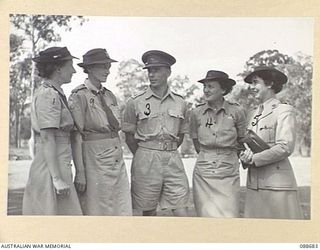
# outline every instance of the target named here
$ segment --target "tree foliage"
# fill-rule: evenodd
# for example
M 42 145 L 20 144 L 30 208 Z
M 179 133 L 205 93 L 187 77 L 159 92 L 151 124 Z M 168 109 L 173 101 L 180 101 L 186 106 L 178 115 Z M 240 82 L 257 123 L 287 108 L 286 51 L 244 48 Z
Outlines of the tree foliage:
M 266 66 L 273 66 L 285 73 L 288 77 L 288 82 L 284 86 L 283 90 L 278 94 L 278 98 L 282 101 L 292 105 L 297 109 L 297 143 L 296 150 L 302 155 L 310 155 L 311 137 L 311 108 L 312 86 L 312 74 L 313 68 L 311 56 L 308 56 L 298 52 L 295 56 L 289 56 L 279 52 L 278 50 L 264 50 L 253 55 L 246 63 L 243 72 L 239 74 L 242 79 L 252 71 L 254 67 L 265 65 Z M 231 95 L 231 99 L 232 99 L 242 104 L 245 110 L 249 110 L 256 105 L 256 101 L 252 92 L 249 84 L 245 84 L 243 81 L 236 85 Z
M 35 56 L 38 52 L 46 47 L 61 40 L 61 33 L 72 31 L 72 26 L 76 21 L 81 25 L 87 20 L 81 16 L 44 15 L 11 14 L 10 17 L 11 26 L 10 45 L 10 143 L 14 143 L 18 147 L 19 137 L 19 132 L 20 126 L 19 122 L 21 113 L 26 100 L 29 96 L 33 97 L 33 93 L 40 80 L 35 73 L 35 68 L 31 58 Z

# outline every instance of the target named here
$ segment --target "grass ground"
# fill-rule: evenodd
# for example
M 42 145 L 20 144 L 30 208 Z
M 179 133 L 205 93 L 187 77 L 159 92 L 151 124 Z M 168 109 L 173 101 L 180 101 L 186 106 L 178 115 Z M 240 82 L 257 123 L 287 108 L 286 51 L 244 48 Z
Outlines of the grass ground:
M 22 187 L 21 189 L 17 189 L 11 190 L 8 191 L 8 215 L 21 215 L 22 213 L 22 201 L 24 189 Z M 305 219 L 310 219 L 310 187 L 299 187 L 299 194 Z M 240 217 L 243 217 L 244 202 L 245 196 L 245 187 L 241 187 L 240 202 Z M 190 194 L 188 210 L 188 215 L 189 217 L 196 216 L 195 210 L 194 208 L 192 194 Z M 172 216 L 171 211 L 165 210 L 158 210 L 158 216 Z M 138 216 L 141 214 L 139 213 L 134 211 L 134 215 Z
M 19 155 L 21 160 L 17 160 L 9 161 L 9 171 L 8 175 L 9 181 L 7 207 L 8 207 L 7 214 L 10 215 L 22 215 L 22 201 L 25 183 L 26 183 L 30 164 L 30 160 L 26 160 L 27 149 L 10 149 L 10 155 Z M 295 173 L 299 187 L 299 194 L 305 219 L 310 219 L 310 164 L 310 158 L 294 157 L 289 160 L 291 160 Z M 183 159 L 187 175 L 189 179 L 189 183 L 191 184 L 192 173 L 195 159 L 193 158 Z M 243 216 L 245 193 L 245 187 L 241 186 L 240 205 L 240 216 Z M 195 211 L 193 202 L 192 192 L 189 199 L 188 216 L 195 216 Z M 166 210 L 158 210 L 158 216 L 172 216 L 171 212 Z M 241 171 L 240 175 L 242 186 L 245 182 L 246 172 Z M 129 167 L 132 160 L 126 159 L 126 164 L 130 175 Z M 134 211 L 134 215 L 140 215 L 140 214 Z

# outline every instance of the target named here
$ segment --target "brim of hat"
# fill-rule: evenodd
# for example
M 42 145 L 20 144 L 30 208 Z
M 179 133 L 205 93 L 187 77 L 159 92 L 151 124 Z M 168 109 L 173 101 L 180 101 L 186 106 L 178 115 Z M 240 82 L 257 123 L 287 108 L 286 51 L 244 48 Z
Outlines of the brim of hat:
M 80 59 L 71 55 L 69 55 L 67 56 L 62 58 L 58 58 L 53 60 L 45 60 L 41 59 L 40 55 L 39 57 L 32 58 L 33 61 L 36 62 L 53 62 L 64 61 L 74 59 Z
M 234 86 L 236 83 L 233 79 L 227 78 L 220 78 L 214 77 L 212 78 L 208 77 L 210 78 L 205 78 L 198 81 L 198 82 L 203 83 L 214 80 L 217 81 L 221 82 L 222 83 L 226 83 L 232 85 L 230 86 Z
M 88 65 L 101 64 L 108 63 L 119 62 L 113 59 L 109 59 L 107 60 L 93 61 L 94 62 L 86 63 L 78 63 L 77 65 L 81 67 L 88 66 Z
M 283 73 L 277 70 L 273 70 L 263 69 L 264 70 L 260 70 L 254 71 L 244 78 L 244 81 L 247 83 L 251 84 L 252 82 L 252 78 L 262 72 L 272 72 L 276 74 L 277 82 L 277 83 L 284 84 L 286 83 L 288 79 L 286 75 Z
M 143 67 L 143 69 L 147 69 L 153 67 L 172 67 L 170 65 L 166 64 L 156 63 L 158 64 L 150 64 Z

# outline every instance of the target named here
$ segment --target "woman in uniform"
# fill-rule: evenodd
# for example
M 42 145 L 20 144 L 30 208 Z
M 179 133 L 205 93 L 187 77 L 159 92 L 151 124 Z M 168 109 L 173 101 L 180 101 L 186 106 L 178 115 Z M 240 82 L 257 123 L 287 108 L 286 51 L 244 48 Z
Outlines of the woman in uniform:
M 70 108 L 74 118 L 77 129 L 72 135 L 72 146 L 74 161 L 78 171 L 75 177 L 75 184 L 80 196 L 80 201 L 84 215 L 111 215 L 115 216 L 132 215 L 131 199 L 128 179 L 118 132 L 120 129 L 120 113 L 116 98 L 111 91 L 102 86 L 102 83 L 106 81 L 112 63 L 117 61 L 110 58 L 105 49 L 98 48 L 88 51 L 83 57 L 83 62 L 77 65 L 83 68 L 88 77 L 84 82 L 73 90 L 69 100 Z
M 262 66 L 257 68 L 244 79 L 247 83 L 251 84 L 260 105 L 250 116 L 248 128 L 252 130 L 263 140 L 267 143 L 270 148 L 258 153 L 253 153 L 251 149 L 246 145 L 246 150 L 240 154 L 240 158 L 243 164 L 248 165 L 247 190 L 244 215 L 249 218 L 266 218 L 289 219 L 303 219 L 302 212 L 298 197 L 296 180 L 288 156 L 294 151 L 296 126 L 295 111 L 293 107 L 287 104 L 283 104 L 276 98 L 276 94 L 280 92 L 287 81 L 287 76 L 273 67 Z
M 40 52 L 38 57 L 32 58 L 36 63 L 39 75 L 44 81 L 35 94 L 32 104 L 31 118 L 32 122 L 32 126 L 35 136 L 35 157 L 32 163 L 23 199 L 23 215 L 82 215 L 81 209 L 75 188 L 73 184 L 71 168 L 71 155 L 70 132 L 74 125 L 73 119 L 69 110 L 66 98 L 62 89 L 61 85 L 71 82 L 72 76 L 75 72 L 72 61 L 73 57 L 66 47 L 52 47 Z
M 203 217 L 239 217 L 239 212 L 240 179 L 239 172 L 239 161 L 237 153 L 237 149 L 238 141 L 244 137 L 246 126 L 246 121 L 243 109 L 237 104 L 226 101 L 223 97 L 231 91 L 236 82 L 228 77 L 226 73 L 214 70 L 210 70 L 204 79 L 198 81 L 203 83 L 203 88 L 205 103 L 199 105 L 191 111 L 190 122 L 190 135 L 193 140 L 195 150 L 199 153 L 193 174 L 193 191 L 195 207 L 197 215 Z

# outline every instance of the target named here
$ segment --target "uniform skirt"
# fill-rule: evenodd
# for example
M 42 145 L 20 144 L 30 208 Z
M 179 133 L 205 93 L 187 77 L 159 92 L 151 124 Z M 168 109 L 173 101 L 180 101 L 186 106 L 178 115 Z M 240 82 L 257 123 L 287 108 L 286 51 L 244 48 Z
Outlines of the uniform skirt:
M 211 150 L 201 150 L 196 163 L 193 174 L 193 193 L 196 212 L 199 217 L 239 217 L 240 180 L 239 173 L 239 161 L 236 152 L 233 150 L 218 150 L 213 149 Z
M 244 217 L 249 218 L 262 218 L 285 219 L 303 219 L 303 215 L 298 196 L 298 192 L 295 190 L 269 190 L 261 189 L 255 190 L 251 189 L 247 189 L 245 203 Z
M 75 188 L 73 182 L 71 167 L 71 146 L 69 137 L 55 137 L 57 143 L 56 150 L 60 173 L 63 180 L 65 182 L 70 186 L 70 196 L 63 196 L 57 195 L 52 180 L 43 152 L 43 147 L 41 141 L 36 141 L 35 146 L 35 157 L 31 165 L 28 181 L 25 190 L 23 200 L 23 208 L 22 213 L 25 215 L 82 215 L 81 209 Z
M 87 184 L 85 193 L 83 195 L 79 196 L 84 215 L 110 215 L 119 216 L 132 215 L 132 207 L 129 183 L 119 138 L 109 138 L 111 139 L 106 139 L 87 141 L 83 141 L 83 154 Z

